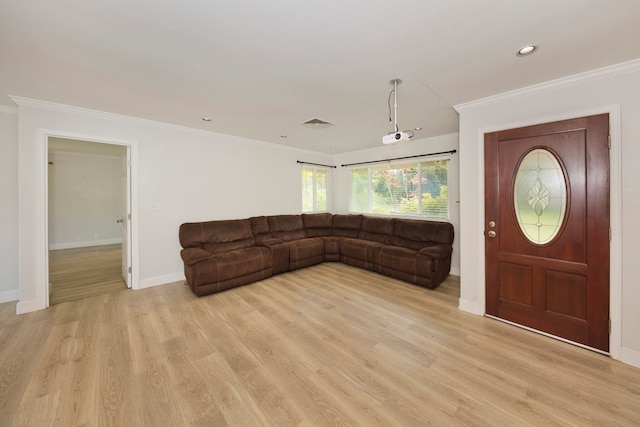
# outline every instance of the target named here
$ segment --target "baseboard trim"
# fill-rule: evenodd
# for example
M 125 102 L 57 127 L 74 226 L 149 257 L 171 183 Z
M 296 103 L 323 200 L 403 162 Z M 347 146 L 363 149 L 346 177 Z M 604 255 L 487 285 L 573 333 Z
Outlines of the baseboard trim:
M 70 249 L 86 247 L 98 246 L 102 246 L 114 244 L 122 244 L 122 238 L 115 238 L 113 239 L 94 240 L 88 241 L 80 241 L 64 243 L 55 243 L 49 245 L 49 250 L 55 250 Z
M 16 305 L 16 314 L 23 314 L 36 311 L 42 310 L 46 308 L 41 306 L 38 300 L 34 299 L 35 300 L 29 300 L 19 301 Z
M 178 272 L 180 273 L 176 273 L 160 276 L 158 276 L 141 280 L 140 281 L 139 289 L 143 289 L 156 286 L 163 285 L 175 282 L 182 281 L 186 280 L 183 272 Z
M 624 347 L 621 347 L 621 356 L 620 361 L 627 364 L 640 368 L 640 351 Z
M 468 301 L 460 298 L 458 304 L 458 308 L 463 311 L 476 315 L 480 315 L 481 316 L 485 314 L 484 307 L 475 302 Z
M 14 290 L 0 292 L 0 303 L 3 303 L 17 301 L 19 300 L 20 292 L 18 288 Z

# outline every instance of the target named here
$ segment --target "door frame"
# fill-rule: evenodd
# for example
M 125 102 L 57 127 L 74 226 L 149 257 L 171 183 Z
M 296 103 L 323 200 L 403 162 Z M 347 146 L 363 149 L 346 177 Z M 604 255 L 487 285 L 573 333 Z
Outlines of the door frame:
M 615 104 L 598 108 L 575 111 L 566 114 L 538 117 L 533 119 L 515 122 L 509 122 L 479 129 L 478 133 L 479 155 L 477 160 L 480 173 L 484 178 L 485 169 L 484 134 L 540 124 L 601 114 L 609 114 L 609 132 L 611 136 L 610 163 L 610 226 L 611 230 L 610 253 L 610 308 L 611 332 L 609 338 L 609 354 L 613 359 L 620 360 L 622 351 L 622 250 L 621 246 L 622 206 L 621 184 L 622 180 L 621 161 L 621 145 L 620 104 Z M 483 213 L 477 218 L 479 264 L 478 293 L 478 302 L 477 313 L 486 316 L 486 293 L 485 272 L 486 261 L 484 251 L 485 240 L 484 233 L 486 221 L 484 214 L 485 208 L 484 197 L 485 191 L 483 178 L 478 183 L 481 195 L 479 210 Z M 464 306 L 463 309 L 474 312 L 473 307 Z
M 126 154 L 129 165 L 129 178 L 128 183 L 131 219 L 129 225 L 129 234 L 128 247 L 129 259 L 132 270 L 130 281 L 132 289 L 140 289 L 139 282 L 138 202 L 138 180 L 137 176 L 138 164 L 138 146 L 137 141 L 124 140 L 64 131 L 39 129 L 38 134 L 39 145 L 44 155 L 41 163 L 42 179 L 40 183 L 40 193 L 43 197 L 42 204 L 42 210 L 38 213 L 44 228 L 44 232 L 42 236 L 43 251 L 41 252 L 44 256 L 43 263 L 44 269 L 41 283 L 37 285 L 38 305 L 45 308 L 49 307 L 49 264 L 48 253 L 49 249 L 48 210 L 48 142 L 50 137 L 69 139 L 123 146 L 126 148 Z

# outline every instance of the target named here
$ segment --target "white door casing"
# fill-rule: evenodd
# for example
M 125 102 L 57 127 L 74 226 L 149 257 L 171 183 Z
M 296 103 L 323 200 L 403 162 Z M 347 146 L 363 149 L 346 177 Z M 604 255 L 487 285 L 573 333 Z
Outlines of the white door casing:
M 48 138 L 53 137 L 119 145 L 127 147 L 129 169 L 128 173 L 129 179 L 128 185 L 131 216 L 128 220 L 128 230 L 127 234 L 129 238 L 127 242 L 128 256 L 132 270 L 130 277 L 129 286 L 133 289 L 139 289 L 139 278 L 138 269 L 139 259 L 138 224 L 137 217 L 138 205 L 137 182 L 138 146 L 137 141 L 127 141 L 71 132 L 45 129 L 38 129 L 37 146 L 38 146 L 37 155 L 40 166 L 39 187 L 39 207 L 36 214 L 39 218 L 41 226 L 35 235 L 37 241 L 38 253 L 34 254 L 30 263 L 35 270 L 36 286 L 36 292 L 35 299 L 20 300 L 16 307 L 17 314 L 25 313 L 44 309 L 49 306 L 48 219 Z

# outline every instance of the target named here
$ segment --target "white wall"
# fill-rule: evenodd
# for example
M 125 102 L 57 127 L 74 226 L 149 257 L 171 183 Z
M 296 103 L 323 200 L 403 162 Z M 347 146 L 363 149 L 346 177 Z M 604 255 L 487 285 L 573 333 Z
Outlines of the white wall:
M 458 134 L 450 134 L 436 137 L 412 140 L 411 142 L 388 145 L 381 145 L 375 148 L 335 155 L 332 163 L 338 166 L 332 173 L 332 212 L 339 213 L 349 213 L 350 177 L 349 173 L 350 169 L 341 165 L 346 164 L 371 161 L 449 151 L 458 149 Z M 459 164 L 457 152 L 450 157 L 449 170 L 449 195 L 451 200 L 449 221 L 454 225 L 455 237 L 453 249 L 451 272 L 456 275 L 460 275 L 459 248 Z
M 19 296 L 18 275 L 18 207 L 18 124 L 17 109 L 13 108 L 1 107 L 0 112 L 0 235 L 0 303 L 17 300 Z
M 116 221 L 122 217 L 123 190 L 121 180 L 122 159 L 118 157 L 103 155 L 73 152 L 53 151 L 49 149 L 48 182 L 48 221 L 49 249 L 61 249 L 118 243 L 122 242 L 121 227 Z
M 233 218 L 286 213 L 301 213 L 301 167 L 295 160 L 300 160 L 326 164 L 332 159 L 328 156 L 242 138 L 97 112 L 13 97 L 19 105 L 19 155 L 20 199 L 19 203 L 20 279 L 20 300 L 17 309 L 20 313 L 44 308 L 45 248 L 43 206 L 45 159 L 43 135 L 48 133 L 88 140 L 111 140 L 128 142 L 137 146 L 137 170 L 132 171 L 139 195 L 137 215 L 139 251 L 139 288 L 183 279 L 183 266 L 179 255 L 178 228 L 182 222 Z M 154 204 L 160 209 L 151 210 Z
M 460 113 L 460 166 L 461 174 L 460 189 L 461 211 L 460 224 L 461 246 L 461 287 L 460 308 L 479 314 L 484 313 L 484 204 L 483 135 L 487 132 L 606 112 L 611 113 L 611 128 L 613 148 L 611 154 L 612 265 L 612 341 L 611 352 L 613 356 L 640 367 L 640 280 L 637 243 L 640 239 L 640 165 L 640 60 L 560 80 L 456 107 Z

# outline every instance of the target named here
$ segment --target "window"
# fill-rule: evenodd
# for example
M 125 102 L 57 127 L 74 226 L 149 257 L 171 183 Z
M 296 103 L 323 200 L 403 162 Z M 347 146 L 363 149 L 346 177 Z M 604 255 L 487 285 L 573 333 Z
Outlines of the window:
M 448 181 L 448 159 L 443 159 L 429 161 L 399 164 L 391 164 L 351 170 L 351 211 L 361 213 L 372 213 L 388 215 L 398 215 L 419 216 L 439 218 L 448 218 L 449 214 Z
M 326 169 L 311 168 L 303 167 L 302 170 L 302 212 L 324 212 L 328 211 L 327 200 L 327 192 L 328 174 Z

